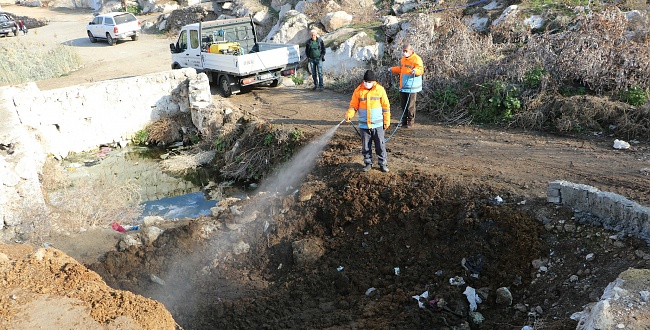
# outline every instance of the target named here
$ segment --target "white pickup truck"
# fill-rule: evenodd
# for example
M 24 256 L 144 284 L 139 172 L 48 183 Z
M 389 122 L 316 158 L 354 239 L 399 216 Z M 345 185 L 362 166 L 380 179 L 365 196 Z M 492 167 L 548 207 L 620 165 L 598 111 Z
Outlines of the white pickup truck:
M 300 61 L 299 45 L 258 42 L 255 32 L 255 27 L 251 18 L 235 18 L 229 19 L 203 22 L 186 25 L 180 31 L 176 42 L 169 45 L 172 55 L 172 69 L 176 69 L 190 67 L 207 74 L 210 81 L 217 81 L 225 97 L 240 92 L 240 87 L 267 82 L 274 87 L 278 85 L 280 76 L 288 76 L 294 74 Z

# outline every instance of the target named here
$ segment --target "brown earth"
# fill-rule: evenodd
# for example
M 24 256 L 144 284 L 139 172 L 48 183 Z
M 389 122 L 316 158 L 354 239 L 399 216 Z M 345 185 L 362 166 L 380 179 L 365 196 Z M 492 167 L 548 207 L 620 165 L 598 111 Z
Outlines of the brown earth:
M 560 179 L 591 185 L 649 205 L 649 178 L 641 170 L 649 167 L 647 140 L 625 151 L 612 149 L 614 136 L 592 135 L 566 136 L 475 126 L 452 127 L 433 123 L 420 114 L 413 129 L 399 129 L 388 143 L 390 173 L 361 172 L 360 142 L 350 124 L 340 126 L 298 193 L 274 198 L 259 196 L 239 203 L 245 211 L 257 205 L 258 220 L 244 224 L 228 211 L 217 218 L 202 218 L 166 231 L 151 246 L 119 252 L 111 251 L 98 259 L 86 255 L 83 261 L 114 289 L 127 290 L 162 302 L 181 326 L 188 329 L 242 328 L 357 329 L 471 328 L 490 329 L 519 329 L 526 324 L 541 329 L 574 329 L 577 323 L 568 317 L 588 303 L 598 299 L 606 285 L 629 267 L 649 268 L 646 242 L 578 223 L 570 210 L 544 202 L 548 182 Z M 230 99 L 235 106 L 277 124 L 290 125 L 317 136 L 340 122 L 350 96 L 330 92 L 309 92 L 306 87 L 256 88 Z M 39 83 L 40 88 L 71 85 L 91 79 L 95 67 L 102 80 L 112 75 L 106 68 L 119 68 L 121 62 L 110 57 L 127 49 L 155 63 L 164 63 L 170 54 L 156 52 L 141 45 L 169 43 L 159 37 L 146 36 L 139 41 L 101 48 L 101 66 L 89 65 L 67 77 Z M 453 276 L 462 276 L 469 286 L 489 294 L 477 309 L 486 319 L 480 326 L 470 322 L 467 299 L 462 294 L 465 286 L 455 287 L 448 283 Z M 313 238 L 324 253 L 316 262 L 304 264 L 294 262 L 292 242 Z M 506 286 L 512 291 L 513 303 L 508 307 L 495 302 L 495 289 Z M 80 247 L 94 241 L 84 237 L 85 242 L 67 243 L 64 251 L 74 257 L 83 254 Z M 421 310 L 413 297 L 427 291 L 437 303 Z M 471 267 L 478 278 L 460 264 L 462 259 L 482 260 L 482 267 Z M 133 65 L 127 75 L 148 73 L 152 68 Z M 548 270 L 542 273 L 530 264 L 536 259 L 542 259 Z M 497 194 L 506 201 L 502 206 L 492 203 Z M 399 110 L 393 105 L 393 120 L 397 120 Z M 589 262 L 585 257 L 592 252 L 597 257 Z M 55 274 L 64 275 L 64 269 L 54 269 Z M 71 297 L 65 288 L 60 296 Z M 118 70 L 112 77 L 126 75 Z M 128 303 L 140 304 L 133 297 Z M 156 71 L 168 68 L 161 64 Z

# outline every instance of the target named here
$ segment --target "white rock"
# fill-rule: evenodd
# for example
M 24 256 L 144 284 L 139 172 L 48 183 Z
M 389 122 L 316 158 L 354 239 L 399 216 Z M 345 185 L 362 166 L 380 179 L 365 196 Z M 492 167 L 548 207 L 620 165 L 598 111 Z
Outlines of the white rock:
M 143 244 L 148 245 L 153 244 L 154 241 L 163 233 L 163 229 L 153 226 L 147 226 L 142 229 L 142 234 L 141 232 L 142 240 Z
M 492 26 L 496 26 L 504 22 L 511 17 L 514 17 L 519 11 L 519 9 L 517 5 L 512 5 L 508 7 L 504 10 L 504 12 L 500 15 L 501 16 L 492 22 Z
M 321 18 L 321 23 L 325 26 L 326 31 L 331 32 L 336 30 L 342 27 L 349 25 L 353 18 L 353 16 L 349 14 L 344 11 L 336 11 L 338 12 L 329 13 L 325 15 Z
M 278 22 L 271 30 L 264 40 L 267 42 L 271 41 L 277 43 L 302 44 L 306 42 L 309 37 L 308 25 L 310 21 L 307 16 L 294 10 L 290 10 L 285 14 L 285 19 Z
M 378 43 L 362 47 L 357 46 L 360 40 L 368 38 L 367 34 L 364 32 L 359 32 L 339 46 L 335 51 L 330 48 L 327 49 L 326 61 L 323 64 L 324 70 L 336 74 L 346 74 L 351 68 L 363 68 L 367 67 L 367 62 L 369 61 L 381 59 L 384 52 L 384 43 Z
M 533 29 L 539 29 L 543 27 L 544 21 L 543 17 L 539 15 L 533 15 L 528 18 L 524 20 L 524 25 L 528 25 L 529 26 Z

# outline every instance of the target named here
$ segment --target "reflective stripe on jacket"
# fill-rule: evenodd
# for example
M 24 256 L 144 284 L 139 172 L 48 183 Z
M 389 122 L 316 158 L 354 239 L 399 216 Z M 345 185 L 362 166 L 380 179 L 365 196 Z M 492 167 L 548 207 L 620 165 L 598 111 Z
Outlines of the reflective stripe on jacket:
M 359 127 L 365 129 L 382 127 L 384 125 L 390 125 L 390 104 L 385 89 L 379 83 L 375 82 L 374 86 L 369 90 L 361 83 L 354 91 L 347 114 L 348 117 L 353 117 L 355 112 L 358 112 L 359 122 Z
M 391 70 L 394 74 L 400 73 L 400 91 L 407 93 L 414 93 L 422 91 L 422 75 L 424 72 L 423 62 L 420 56 L 414 53 L 407 57 L 402 56 L 400 63 L 401 67 L 392 67 Z M 415 76 L 411 73 L 415 68 Z

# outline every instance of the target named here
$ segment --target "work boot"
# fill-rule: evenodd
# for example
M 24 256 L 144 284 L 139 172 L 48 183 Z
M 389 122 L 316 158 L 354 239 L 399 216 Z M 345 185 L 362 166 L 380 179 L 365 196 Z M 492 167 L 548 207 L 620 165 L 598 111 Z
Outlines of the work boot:
M 381 165 L 380 167 L 381 171 L 387 173 L 385 172 L 389 172 L 389 170 L 386 165 Z
M 324 91 L 324 87 L 320 87 L 319 89 L 321 93 L 322 92 Z
M 372 165 L 371 164 L 367 164 L 363 167 L 363 171 L 366 172 L 370 171 L 372 167 Z
M 318 87 L 316 86 L 315 86 L 310 90 L 315 91 L 316 91 Z

